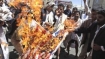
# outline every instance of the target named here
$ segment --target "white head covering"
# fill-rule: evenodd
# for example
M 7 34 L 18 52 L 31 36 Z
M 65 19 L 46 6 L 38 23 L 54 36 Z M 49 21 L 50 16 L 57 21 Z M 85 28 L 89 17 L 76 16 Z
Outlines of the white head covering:
M 55 3 L 53 2 L 48 2 L 45 6 L 45 8 L 49 6 L 55 5 Z

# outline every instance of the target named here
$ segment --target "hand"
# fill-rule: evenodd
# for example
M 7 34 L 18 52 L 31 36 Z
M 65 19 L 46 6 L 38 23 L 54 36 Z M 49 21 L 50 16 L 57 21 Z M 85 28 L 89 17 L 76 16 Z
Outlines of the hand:
M 67 29 L 68 32 L 72 32 L 76 29 L 71 27 L 70 27 L 68 28 Z
M 9 44 L 5 43 L 4 47 L 5 51 L 6 49 L 8 45 Z
M 86 0 L 82 0 L 84 1 L 85 4 L 86 2 Z
M 96 51 L 101 50 L 101 46 L 100 46 L 96 44 L 94 44 L 93 49 Z
M 46 23 L 44 24 L 48 27 L 49 27 L 53 26 L 49 23 Z

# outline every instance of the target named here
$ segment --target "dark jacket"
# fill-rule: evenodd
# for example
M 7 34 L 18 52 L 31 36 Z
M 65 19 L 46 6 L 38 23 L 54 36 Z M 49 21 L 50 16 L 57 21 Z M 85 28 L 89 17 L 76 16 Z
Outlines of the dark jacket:
M 88 48 L 88 51 L 92 50 L 91 49 L 91 43 L 95 35 L 95 34 L 97 27 L 97 23 L 93 23 L 92 25 L 87 28 L 85 28 L 83 27 L 76 30 L 75 29 L 75 33 L 88 33 L 89 31 L 90 35 Z M 96 44 L 100 46 L 103 46 L 105 50 L 105 26 L 101 28 L 97 34 L 94 40 L 94 44 Z M 92 59 L 105 59 L 105 51 L 99 50 L 101 51 L 97 51 L 93 50 Z
M 64 13 L 65 14 L 69 17 L 71 17 L 71 10 L 65 10 Z
M 100 46 L 103 46 L 105 50 L 105 25 L 104 27 L 100 29 L 100 30 L 96 36 L 94 40 L 94 44 L 96 44 Z M 100 50 L 98 51 L 93 50 L 92 59 L 105 59 L 105 51 Z
M 91 41 L 93 40 L 97 26 L 96 23 L 93 23 L 93 24 L 86 28 L 87 27 L 81 27 L 74 31 L 74 32 L 78 34 L 79 32 L 79 34 L 82 33 L 90 33 L 89 41 L 88 46 L 87 52 L 90 52 L 91 48 Z
M 81 45 L 86 43 L 86 40 L 87 42 L 90 36 L 90 33 L 83 33 L 83 36 L 81 41 Z M 84 21 L 80 27 L 80 28 L 83 27 L 87 28 L 93 23 L 92 19 L 91 19 Z

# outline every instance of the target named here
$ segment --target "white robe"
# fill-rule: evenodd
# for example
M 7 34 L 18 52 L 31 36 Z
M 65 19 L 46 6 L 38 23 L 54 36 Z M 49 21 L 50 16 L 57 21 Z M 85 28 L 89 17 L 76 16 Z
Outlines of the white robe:
M 49 13 L 47 13 L 46 18 L 44 23 L 43 21 L 43 25 L 44 27 L 45 23 L 49 23 L 51 25 L 55 24 L 54 23 L 53 19 L 54 21 L 54 13 L 52 11 Z
M 64 22 L 67 18 L 67 15 L 63 14 L 59 17 L 55 15 L 56 21 L 55 25 L 54 26 L 54 32 L 56 32 L 60 30 L 64 29 Z
M 1 25 L 0 27 L 0 40 L 1 46 L 3 53 L 4 59 L 9 59 L 9 50 L 8 46 L 5 46 L 6 43 L 7 45 L 8 44 L 6 38 L 4 31 L 5 31 Z M 0 14 L 0 15 L 2 18 L 0 20 L 3 21 L 8 21 L 12 19 L 12 14 L 6 5 L 3 3 L 2 7 L 0 7 L 0 11 L 2 11 Z M 3 44 L 1 43 L 5 43 Z
M 1 44 L 1 46 L 3 53 L 4 59 L 9 59 L 9 49 L 7 45 L 6 47 L 6 49 L 4 45 L 5 44 Z M 7 41 L 2 27 L 0 27 L 0 41 L 6 43 L 7 43 Z

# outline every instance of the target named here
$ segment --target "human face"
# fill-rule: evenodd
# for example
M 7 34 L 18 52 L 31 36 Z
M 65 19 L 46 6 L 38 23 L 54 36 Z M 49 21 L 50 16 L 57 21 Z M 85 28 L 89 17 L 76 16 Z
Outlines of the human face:
M 71 6 L 69 4 L 67 7 L 67 10 L 70 10 L 71 8 Z
M 78 8 L 73 8 L 72 12 L 74 13 L 79 10 L 76 9 Z
M 60 14 L 60 13 L 59 9 L 56 9 L 55 12 L 58 17 Z
M 98 25 L 102 25 L 105 24 L 105 16 L 101 15 L 102 14 L 97 14 L 97 21 Z
M 58 6 L 58 9 L 61 15 L 64 11 L 64 8 L 62 6 Z
M 47 6 L 47 9 L 49 12 L 53 10 L 53 7 L 49 6 Z
M 74 19 L 77 20 L 80 16 L 79 12 L 76 12 L 75 15 Z
M 91 16 L 92 20 L 96 20 L 97 11 L 96 13 L 95 11 L 91 13 Z

